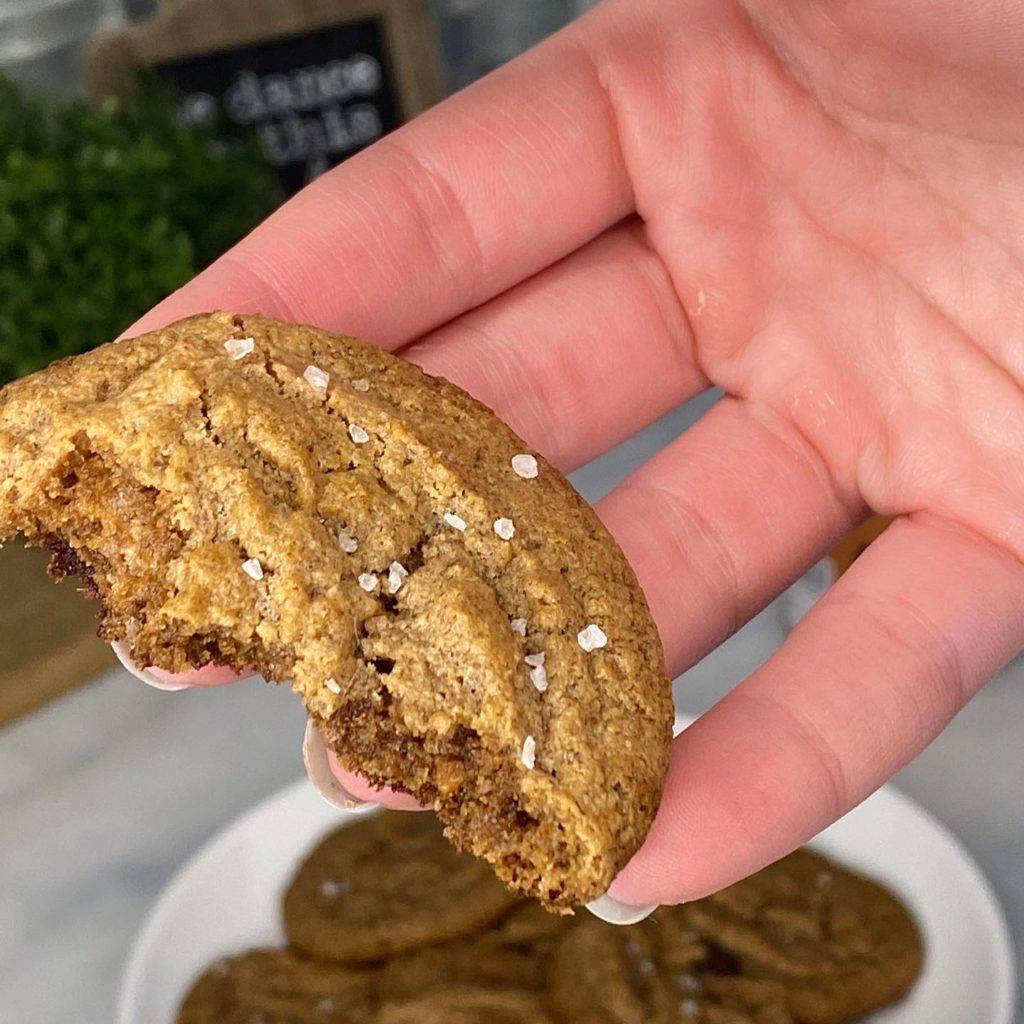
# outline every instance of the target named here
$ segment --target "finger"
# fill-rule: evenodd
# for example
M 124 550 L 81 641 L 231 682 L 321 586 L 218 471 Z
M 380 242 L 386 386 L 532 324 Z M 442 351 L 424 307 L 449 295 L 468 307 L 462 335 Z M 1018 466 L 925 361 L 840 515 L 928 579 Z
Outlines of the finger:
M 332 773 L 346 791 L 357 799 L 370 803 L 378 803 L 391 810 L 420 811 L 427 810 L 408 794 L 398 792 L 388 787 L 375 787 L 362 776 L 345 768 L 341 764 L 333 751 L 328 751 L 327 757 Z
M 928 743 L 983 683 L 1018 651 L 1024 638 L 1024 566 L 1001 548 L 944 520 L 920 516 L 894 523 L 810 612 L 776 654 L 676 741 L 661 807 L 647 842 L 612 888 L 625 902 L 677 902 L 715 891 L 789 852 L 865 798 Z
M 483 302 L 568 254 L 632 211 L 632 191 L 619 149 L 612 111 L 594 63 L 578 40 L 579 28 L 570 28 L 328 172 L 280 209 L 224 257 L 140 320 L 131 333 L 155 328 L 186 315 L 217 308 L 270 314 L 358 334 L 393 348 Z
M 185 686 L 202 686 L 210 687 L 223 685 L 250 677 L 252 673 L 239 673 L 226 666 L 210 664 L 198 669 L 189 670 L 183 673 L 170 673 L 156 667 L 147 667 L 146 671 L 155 676 L 160 680 L 167 683 L 176 683 Z
M 571 470 L 623 440 L 709 385 L 695 359 L 690 329 L 665 267 L 648 244 L 642 223 L 631 218 L 552 267 L 405 348 L 401 354 L 430 372 L 451 379 L 498 413 L 524 439 L 562 469 Z
M 618 541 L 637 574 L 662 637 L 669 674 L 675 676 L 723 641 L 812 564 L 826 547 L 851 527 L 862 512 L 858 498 L 838 493 L 817 453 L 794 429 L 765 408 L 729 396 L 715 405 L 702 419 L 633 474 L 597 506 L 597 512 Z

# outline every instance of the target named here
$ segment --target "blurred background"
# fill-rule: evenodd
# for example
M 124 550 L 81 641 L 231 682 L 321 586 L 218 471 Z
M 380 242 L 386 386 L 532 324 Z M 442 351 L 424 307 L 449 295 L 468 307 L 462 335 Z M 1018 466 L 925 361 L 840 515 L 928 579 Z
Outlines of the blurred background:
M 485 74 L 582 13 L 588 0 L 0 0 L 0 384 L 115 336 L 147 308 L 202 269 L 305 183 L 453 91 Z M 177 695 L 152 692 L 128 677 L 95 635 L 95 614 L 67 583 L 57 588 L 45 578 L 45 557 L 8 544 L 0 558 L 0 1022 L 99 1024 L 112 1019 L 118 979 L 131 940 L 153 898 L 181 863 L 227 820 L 301 773 L 302 710 L 289 692 L 256 684 Z M 903 772 L 896 782 L 959 834 L 991 879 L 1019 937 L 1024 927 L 1024 848 L 1018 819 L 1024 802 L 1024 672 L 1015 664 L 977 699 L 943 737 Z M 692 714 L 705 710 L 769 655 L 793 623 L 886 525 L 870 521 L 722 648 L 675 682 L 679 703 Z M 593 501 L 695 420 L 718 398 L 714 392 L 692 402 L 574 475 L 576 486 Z

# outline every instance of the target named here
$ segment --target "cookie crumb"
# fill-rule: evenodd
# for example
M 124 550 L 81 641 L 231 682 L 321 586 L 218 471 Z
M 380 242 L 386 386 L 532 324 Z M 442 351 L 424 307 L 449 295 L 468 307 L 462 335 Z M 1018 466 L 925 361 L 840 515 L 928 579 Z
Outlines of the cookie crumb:
M 524 657 L 524 660 L 526 664 L 532 667 L 542 666 L 545 661 L 545 652 L 539 652 L 534 654 L 529 654 Z
M 231 338 L 224 342 L 224 348 L 232 360 L 237 361 L 242 359 L 253 352 L 255 347 L 255 340 L 251 337 L 243 338 Z
M 244 561 L 241 566 L 242 570 L 251 578 L 256 581 L 263 579 L 264 575 L 263 569 L 260 561 L 256 558 L 251 558 Z
M 329 691 L 337 695 L 341 693 L 341 686 L 332 676 L 331 678 L 326 679 L 324 685 Z
M 461 532 L 465 531 L 467 527 L 466 521 L 456 514 L 449 512 L 445 512 L 442 517 L 443 521 L 452 528 Z
M 351 387 L 355 390 L 361 392 L 365 392 L 369 391 L 370 385 L 368 380 L 364 378 L 359 378 L 351 381 Z
M 536 459 L 532 454 L 522 453 L 514 456 L 511 460 L 512 467 L 515 473 L 522 478 L 527 479 L 532 479 L 538 477 L 538 464 Z
M 513 618 L 510 622 L 510 626 L 513 632 L 525 637 L 527 630 L 526 618 Z
M 338 535 L 340 548 L 346 553 L 350 554 L 354 553 L 358 548 L 358 543 L 348 532 L 341 530 Z
M 578 633 L 577 638 L 580 647 L 586 652 L 590 652 L 605 647 L 608 641 L 608 637 L 600 627 L 595 624 L 591 623 Z
M 511 519 L 503 517 L 495 520 L 493 524 L 493 530 L 498 537 L 504 540 L 508 541 L 513 538 L 515 531 L 514 523 Z
M 388 590 L 390 594 L 396 594 L 401 587 L 405 579 L 408 575 L 408 571 L 399 562 L 395 561 L 389 566 L 388 581 Z
M 369 435 L 367 431 L 359 425 L 353 424 L 349 424 L 348 429 L 348 433 L 352 441 L 357 444 L 363 444 L 369 441 Z
M 548 682 L 546 669 L 541 663 L 530 669 L 530 678 L 534 686 L 539 693 L 545 693 L 548 687 Z
M 330 378 L 328 373 L 316 366 L 312 365 L 308 365 L 303 373 L 303 377 L 309 385 L 323 397 L 326 393 Z
M 535 738 L 531 735 L 527 735 L 524 741 L 521 754 L 521 760 L 523 764 L 527 769 L 531 770 L 535 767 L 536 744 Z
M 358 580 L 359 585 L 365 592 L 371 592 L 377 587 L 378 581 L 378 577 L 376 574 L 364 572 L 359 575 Z

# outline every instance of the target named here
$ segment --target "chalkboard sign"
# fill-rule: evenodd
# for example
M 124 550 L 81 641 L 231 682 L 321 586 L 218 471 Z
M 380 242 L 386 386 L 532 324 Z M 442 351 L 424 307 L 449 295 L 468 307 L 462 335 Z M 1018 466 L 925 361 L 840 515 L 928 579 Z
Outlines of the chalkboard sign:
M 95 92 L 125 89 L 137 67 L 149 67 L 182 93 L 180 116 L 185 122 L 213 121 L 229 134 L 254 133 L 289 193 L 297 191 L 320 173 L 392 130 L 438 97 L 440 91 L 433 40 L 423 3 L 415 0 L 181 0 L 152 21 L 97 41 L 87 63 L 88 77 Z

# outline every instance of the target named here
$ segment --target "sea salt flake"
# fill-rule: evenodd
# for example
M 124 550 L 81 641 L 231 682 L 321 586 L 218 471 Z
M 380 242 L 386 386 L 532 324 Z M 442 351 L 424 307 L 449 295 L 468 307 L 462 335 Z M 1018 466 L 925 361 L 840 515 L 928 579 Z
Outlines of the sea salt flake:
M 369 433 L 362 427 L 355 424 L 349 424 L 348 429 L 348 433 L 352 441 L 357 444 L 363 444 L 369 441 Z
M 264 576 L 263 568 L 260 562 L 257 558 L 250 558 L 243 562 L 241 566 L 242 570 L 251 578 L 256 581 L 261 580 Z
M 365 592 L 371 592 L 377 587 L 378 581 L 378 575 L 364 572 L 359 575 L 358 580 L 359 585 Z
M 524 741 L 521 754 L 521 760 L 523 764 L 527 769 L 531 770 L 535 767 L 536 751 L 536 743 L 535 738 L 531 735 L 527 735 Z
M 322 895 L 327 898 L 332 899 L 344 894 L 348 892 L 351 887 L 348 881 L 340 879 L 332 879 L 328 878 L 321 883 L 320 890 Z
M 683 1016 L 693 1018 L 697 1017 L 700 1011 L 700 1006 L 698 1002 L 690 997 L 681 1001 L 679 1005 L 680 1012 Z
M 339 531 L 338 537 L 340 546 L 343 552 L 350 554 L 354 553 L 358 548 L 358 542 L 349 534 L 345 531 Z
M 513 618 L 510 622 L 510 626 L 513 632 L 525 637 L 527 630 L 526 618 Z
M 515 531 L 514 523 L 511 519 L 502 517 L 495 520 L 493 524 L 493 530 L 498 537 L 504 540 L 508 541 L 513 538 Z
M 586 652 L 590 652 L 605 647 L 608 641 L 608 637 L 600 627 L 595 624 L 591 623 L 578 633 L 577 638 L 580 647 Z
M 398 592 L 409 573 L 399 562 L 395 561 L 390 564 L 388 576 L 388 590 L 390 594 L 394 594 Z
M 449 512 L 445 512 L 442 517 L 443 521 L 452 528 L 461 532 L 466 530 L 467 526 L 466 521 L 456 514 Z
M 237 361 L 252 353 L 255 347 L 255 340 L 251 337 L 233 338 L 224 342 L 224 347 L 231 359 Z
M 821 889 L 827 888 L 833 883 L 833 877 L 832 873 L 826 870 L 819 873 L 816 878 L 815 881 L 816 886 Z
M 328 373 L 318 367 L 313 365 L 308 365 L 303 373 L 303 377 L 311 387 L 322 395 L 326 393 L 330 378 Z
M 370 389 L 370 384 L 368 380 L 364 378 L 351 380 L 351 387 L 355 390 L 361 392 L 366 392 Z
M 341 693 L 341 686 L 332 676 L 331 678 L 326 679 L 324 685 L 329 691 L 337 695 Z
M 546 668 L 542 665 L 537 665 L 530 670 L 530 678 L 534 686 L 539 693 L 545 693 L 548 687 L 548 682 Z
M 335 1001 L 330 997 L 323 997 L 315 1004 L 315 1011 L 318 1016 L 326 1017 L 334 1011 L 335 1007 Z
M 539 652 L 534 654 L 529 654 L 524 657 L 524 660 L 526 664 L 532 667 L 542 666 L 545 661 L 545 652 Z
M 538 477 L 538 464 L 536 459 L 532 454 L 522 453 L 512 457 L 511 462 L 512 467 L 515 473 L 522 478 L 527 479 L 532 479 Z

